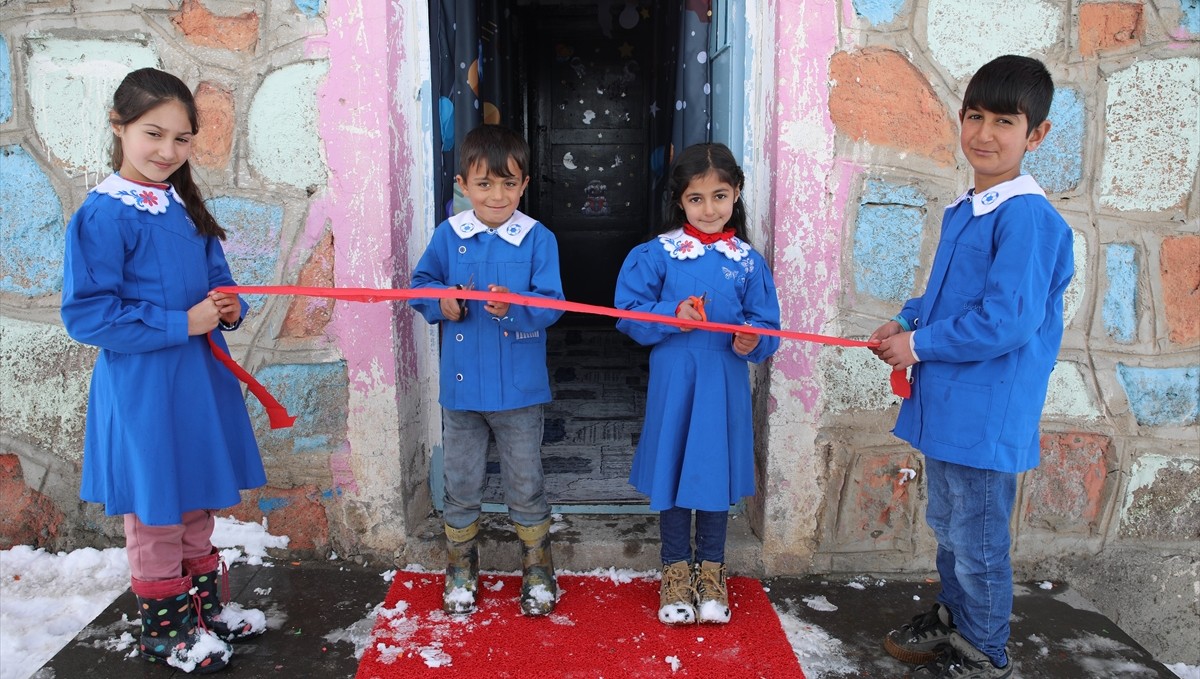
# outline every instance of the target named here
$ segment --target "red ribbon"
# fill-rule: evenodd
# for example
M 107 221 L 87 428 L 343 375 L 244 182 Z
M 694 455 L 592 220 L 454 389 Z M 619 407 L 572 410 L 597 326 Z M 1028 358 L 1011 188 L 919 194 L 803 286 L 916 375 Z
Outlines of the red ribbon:
M 247 385 L 248 389 L 253 393 L 263 406 L 268 416 L 271 428 L 275 429 L 291 427 L 297 417 L 289 415 L 284 407 L 270 394 L 266 388 L 244 369 L 216 344 L 212 336 L 212 331 L 206 335 L 210 349 L 216 358 L 223 364 L 240 380 Z
M 397 300 L 428 299 L 466 299 L 498 302 L 596 315 L 727 333 L 748 333 L 846 347 L 874 347 L 879 343 L 795 331 L 685 319 L 663 315 L 519 294 L 455 288 L 385 289 L 367 288 L 336 288 L 301 286 L 222 286 L 215 290 L 229 294 L 299 295 L 355 302 L 372 303 Z M 272 428 L 289 426 L 294 420 L 257 381 L 216 347 L 209 338 L 213 351 L 248 387 L 263 404 L 271 418 Z M 894 370 L 890 377 L 891 392 L 902 398 L 910 398 L 911 388 L 904 370 Z M 284 423 L 276 426 L 276 417 Z

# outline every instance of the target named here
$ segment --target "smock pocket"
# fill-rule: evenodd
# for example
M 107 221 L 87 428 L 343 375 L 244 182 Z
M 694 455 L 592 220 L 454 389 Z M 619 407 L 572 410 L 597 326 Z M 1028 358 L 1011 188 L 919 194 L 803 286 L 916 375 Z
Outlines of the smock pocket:
M 987 431 L 992 393 L 992 387 L 972 384 L 930 376 L 922 375 L 922 403 L 926 430 L 933 439 L 941 443 L 966 449 L 974 447 L 983 441 Z
M 962 296 L 977 297 L 983 292 L 990 264 L 990 253 L 958 242 L 954 248 L 947 271 L 944 287 Z
M 510 331 L 514 337 L 511 347 L 513 384 L 519 391 L 534 393 L 549 389 L 548 373 L 546 366 L 545 336 L 544 331 L 521 332 Z

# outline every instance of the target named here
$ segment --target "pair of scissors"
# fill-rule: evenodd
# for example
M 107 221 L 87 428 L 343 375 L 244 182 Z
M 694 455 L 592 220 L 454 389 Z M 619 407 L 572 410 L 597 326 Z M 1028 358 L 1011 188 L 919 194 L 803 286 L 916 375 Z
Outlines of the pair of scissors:
M 700 321 L 707 321 L 707 316 L 704 308 L 707 297 L 707 292 L 703 292 L 701 296 L 689 296 L 688 300 L 692 302 L 693 307 L 701 317 Z
M 457 299 L 460 311 L 460 320 L 465 319 L 468 311 L 468 300 L 464 299 Z M 469 278 L 467 284 L 456 284 L 455 288 L 459 290 L 473 290 L 473 272 Z

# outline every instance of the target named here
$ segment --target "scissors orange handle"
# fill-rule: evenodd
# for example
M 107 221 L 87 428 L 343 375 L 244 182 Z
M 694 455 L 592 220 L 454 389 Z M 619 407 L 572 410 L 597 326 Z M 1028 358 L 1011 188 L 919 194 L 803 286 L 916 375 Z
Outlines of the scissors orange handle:
M 693 308 L 697 311 L 701 318 L 701 321 L 708 321 L 704 307 L 706 298 L 706 294 L 699 296 L 690 296 L 686 299 L 692 303 Z

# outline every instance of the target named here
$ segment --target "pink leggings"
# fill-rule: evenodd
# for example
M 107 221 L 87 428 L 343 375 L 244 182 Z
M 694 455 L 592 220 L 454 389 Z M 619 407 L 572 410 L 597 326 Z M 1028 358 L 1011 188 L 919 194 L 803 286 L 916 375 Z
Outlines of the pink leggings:
M 126 548 L 131 574 L 134 578 L 144 581 L 175 579 L 183 576 L 182 562 L 186 559 L 193 559 L 208 556 L 213 550 L 211 539 L 215 523 L 212 510 L 195 510 L 182 514 L 182 524 L 162 526 L 152 526 L 144 524 L 132 513 L 124 515 L 124 527 L 126 539 Z

